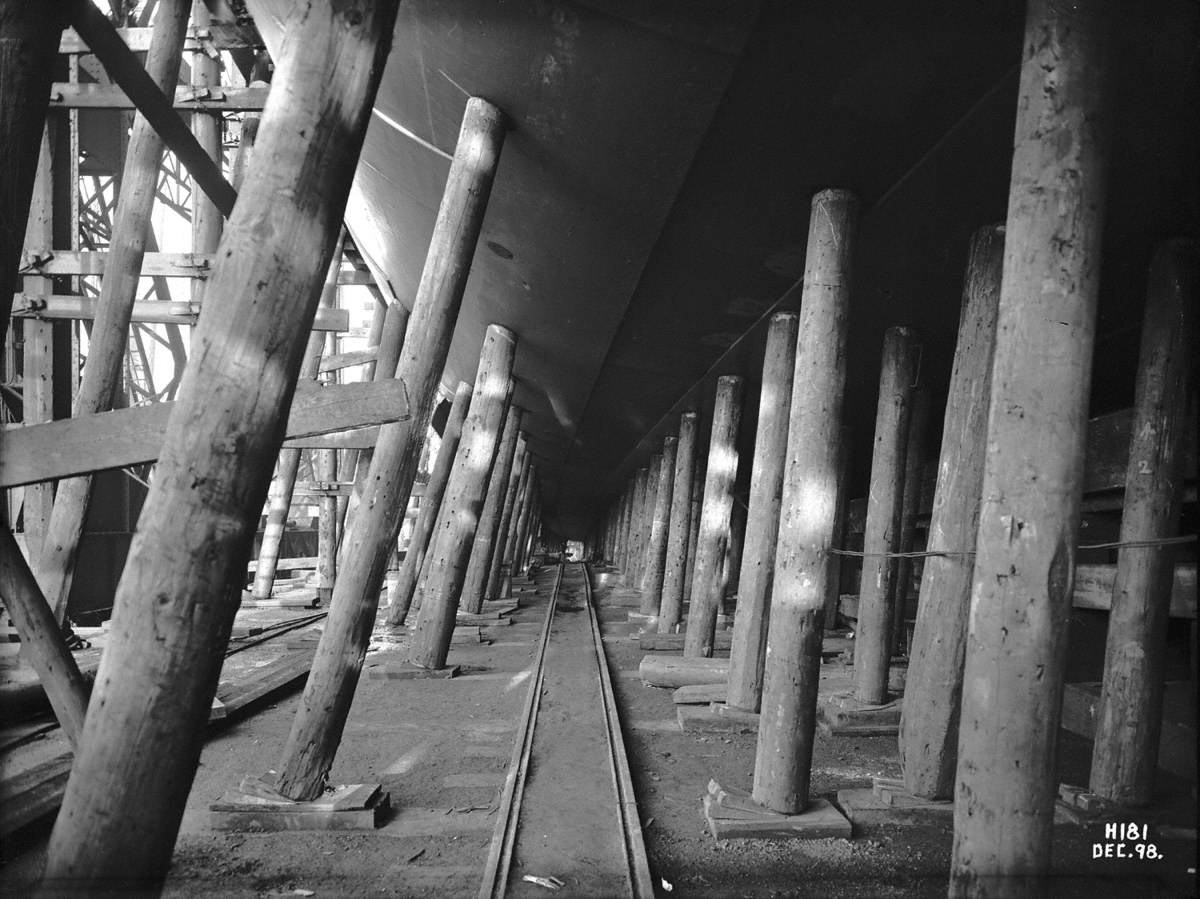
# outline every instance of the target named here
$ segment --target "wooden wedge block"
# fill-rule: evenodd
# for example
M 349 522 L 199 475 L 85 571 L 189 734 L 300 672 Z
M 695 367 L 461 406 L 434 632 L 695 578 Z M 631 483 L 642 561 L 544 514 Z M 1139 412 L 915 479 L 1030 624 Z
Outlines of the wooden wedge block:
M 687 658 L 671 655 L 648 654 L 644 656 L 639 667 L 639 675 L 644 682 L 653 686 L 676 688 L 690 684 L 710 684 L 718 680 L 726 679 L 728 675 L 729 659 L 699 658 Z
M 725 682 L 706 684 L 690 684 L 679 687 L 673 692 L 673 701 L 677 704 L 694 704 L 707 705 L 713 703 L 724 703 L 727 695 L 727 686 Z

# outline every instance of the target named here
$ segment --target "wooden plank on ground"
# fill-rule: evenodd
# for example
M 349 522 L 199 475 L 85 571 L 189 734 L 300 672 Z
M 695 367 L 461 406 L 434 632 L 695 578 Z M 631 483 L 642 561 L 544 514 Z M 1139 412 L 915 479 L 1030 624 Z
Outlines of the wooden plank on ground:
M 0 488 L 56 479 L 79 474 L 155 461 L 173 404 L 164 402 L 23 427 L 5 428 L 0 434 Z M 405 419 L 408 414 L 405 384 L 394 378 L 385 381 L 324 386 L 306 382 L 298 385 L 289 416 L 287 437 L 300 438 Z

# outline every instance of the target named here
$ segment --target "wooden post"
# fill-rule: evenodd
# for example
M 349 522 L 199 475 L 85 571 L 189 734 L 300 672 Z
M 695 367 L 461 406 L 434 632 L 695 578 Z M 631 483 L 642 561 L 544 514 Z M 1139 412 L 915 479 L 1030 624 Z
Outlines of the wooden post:
M 504 423 L 504 430 L 493 466 L 481 515 L 475 535 L 462 590 L 462 605 L 468 613 L 476 614 L 481 612 L 493 555 L 498 552 L 495 545 L 516 450 L 522 413 L 521 408 L 510 405 Z
M 54 328 L 53 322 L 30 318 L 21 322 L 23 337 L 22 409 L 24 422 L 29 424 L 53 420 Z M 53 218 L 52 161 L 48 129 L 41 139 L 36 181 L 29 210 L 25 245 L 36 250 L 50 251 L 53 247 Z M 54 483 L 38 483 L 25 486 L 22 512 L 25 543 L 30 558 L 36 565 L 53 505 Z M 26 277 L 24 285 L 26 295 L 51 294 L 50 281 L 42 277 Z
M 637 475 L 630 475 L 627 479 L 626 486 L 622 496 L 622 504 L 618 523 L 617 552 L 615 562 L 617 568 L 623 573 L 627 570 L 627 564 L 629 544 L 631 533 L 633 500 Z
M 130 135 L 113 224 L 112 235 L 86 361 L 73 414 L 80 415 L 110 410 L 122 382 L 130 319 L 138 287 L 163 151 L 163 142 L 142 114 L 137 114 Z M 92 475 L 60 480 L 35 574 L 60 623 L 65 617 L 74 571 L 74 567 L 91 493 Z M 152 40 L 146 63 L 147 71 L 162 91 L 174 91 L 179 71 L 190 8 L 189 0 L 162 0 L 156 13 Z
M 485 593 L 487 599 L 499 598 L 505 560 L 505 554 L 514 523 L 514 514 L 518 502 L 520 487 L 529 463 L 529 456 L 524 438 L 519 437 L 515 456 L 512 463 L 503 509 L 493 551 Z
M 987 451 L 963 684 L 950 889 L 951 896 L 1027 895 L 1042 888 L 1049 866 L 1056 783 L 1055 761 L 1078 530 L 1106 186 L 1106 78 L 1110 8 L 1103 4 L 1072 5 L 1054 0 L 1029 0 L 1017 107 L 1004 262 L 987 434 Z
M 538 530 L 538 525 L 540 521 L 540 490 L 535 477 L 536 469 L 531 469 L 530 492 L 530 501 L 523 516 L 518 534 L 517 555 L 514 561 L 514 572 L 520 574 L 527 570 L 529 559 Z
M 30 3 L 6 3 L 0 10 L 0 143 L 0 299 L 0 342 L 8 332 L 11 310 L 11 298 L 18 290 L 20 261 L 25 239 L 27 218 L 37 175 L 59 39 L 63 24 L 55 13 L 58 9 Z
M 753 791 L 754 800 L 780 813 L 795 814 L 807 807 L 823 632 L 822 620 L 831 571 L 825 555 L 834 537 L 840 434 L 846 372 L 845 352 L 848 320 L 850 263 L 856 238 L 858 199 L 847 190 L 824 190 L 812 198 L 788 434 L 787 453 L 769 621 Z
M 342 575 L 336 583 L 331 609 L 281 762 L 279 792 L 295 800 L 309 800 L 319 795 L 336 753 L 374 621 L 385 569 L 397 538 L 428 425 L 483 218 L 503 139 L 502 117 L 499 110 L 477 97 L 469 100 L 407 332 L 417 338 L 405 341 L 395 373 L 407 386 L 413 413 L 409 420 L 381 427 L 361 502 L 346 538 Z
M 656 452 L 651 455 L 648 468 L 643 514 L 642 540 L 639 546 L 635 584 L 643 593 L 643 604 L 650 559 L 650 548 L 663 460 L 663 452 Z
M 897 551 L 902 554 L 913 552 L 919 503 L 924 477 L 927 426 L 929 414 L 930 397 L 927 388 L 918 385 L 913 392 L 904 455 L 903 486 Z M 897 560 L 893 584 L 892 615 L 890 626 L 889 657 L 894 657 L 902 653 L 909 583 L 912 576 L 913 558 L 902 555 Z
M 498 597 L 507 597 L 511 595 L 512 578 L 515 573 L 518 538 L 526 507 L 530 499 L 531 485 L 533 477 L 533 464 L 532 453 L 527 444 L 524 466 L 522 472 L 509 533 L 506 541 L 500 575 Z
M 763 661 L 767 643 L 767 627 L 782 494 L 799 316 L 793 312 L 779 312 L 771 317 L 766 342 L 745 538 L 739 581 L 737 613 L 734 618 L 726 705 L 757 713 L 761 701 Z
M 675 467 L 671 495 L 670 520 L 658 624 L 658 633 L 671 633 L 681 621 L 688 541 L 691 530 L 691 491 L 694 474 L 697 439 L 697 415 L 693 410 L 681 413 Z
M 166 872 L 198 760 L 225 647 L 239 599 L 252 537 L 266 494 L 308 332 L 337 235 L 395 21 L 396 2 L 349 8 L 317 1 L 295 8 L 250 174 L 225 235 L 178 398 L 167 427 L 155 475 L 117 592 L 108 644 L 101 661 L 83 733 L 47 853 L 46 886 L 117 891 L 159 888 Z
M 1200 245 L 1196 241 L 1180 239 L 1158 247 L 1149 271 L 1120 537 L 1122 543 L 1170 538 L 1178 533 L 1182 488 L 1182 464 L 1187 429 L 1193 425 L 1186 413 L 1191 390 Z M 1090 789 L 1105 798 L 1126 806 L 1148 805 L 1152 796 L 1162 714 L 1168 613 L 1175 558 L 1170 547 L 1160 546 L 1126 546 L 1119 549 L 1108 629 L 1104 674 L 1093 750 Z
M 627 550 L 627 557 L 622 579 L 623 584 L 628 587 L 635 587 L 639 556 L 644 545 L 643 531 L 644 527 L 644 509 L 650 468 L 641 468 L 636 471 L 631 517 L 630 534 Z
M 928 549 L 948 554 L 925 557 L 900 727 L 899 746 L 906 789 L 918 796 L 945 800 L 953 797 L 963 665 L 966 648 L 967 621 L 986 454 L 986 431 L 1004 246 L 1004 227 L 997 225 L 977 229 L 971 240 L 964 284 L 958 334 L 944 420 L 936 485 L 929 530 Z
M 293 448 L 282 448 L 279 454 L 268 494 L 266 520 L 251 592 L 255 600 L 270 599 L 276 574 L 281 545 L 292 503 L 302 450 Z M 317 378 L 326 338 L 322 332 L 311 332 L 308 338 L 304 355 L 297 380 L 310 381 Z M 341 247 L 339 239 L 330 269 L 326 276 L 320 300 L 321 305 L 330 306 L 332 296 L 329 290 L 329 284 L 332 277 L 335 286 Z M 327 593 L 320 598 L 327 603 L 331 594 Z
M 193 175 L 191 192 L 192 202 L 192 246 L 195 253 L 216 253 L 225 219 L 213 202 L 203 191 L 202 184 Z M 222 126 L 220 114 L 198 112 L 191 115 L 191 130 L 200 146 L 220 171 L 222 158 Z M 220 88 L 220 63 L 201 50 L 191 54 L 191 81 L 193 89 L 199 90 Z M 204 0 L 192 0 L 192 24 L 198 30 L 208 30 L 212 22 L 212 15 Z M 202 301 L 206 282 L 203 278 L 191 279 L 192 300 L 198 302 Z
M 865 704 L 882 704 L 888 701 L 888 676 L 890 653 L 891 600 L 897 559 L 888 556 L 897 550 L 903 490 L 904 453 L 911 407 L 911 396 L 918 363 L 918 349 L 908 328 L 892 327 L 885 332 L 864 540 L 864 554 L 854 658 L 855 697 Z
M 839 434 L 839 450 L 833 548 L 844 548 L 847 532 L 848 484 L 851 455 L 851 429 L 843 424 Z M 827 575 L 829 587 L 827 591 L 824 609 L 824 627 L 826 632 L 836 630 L 838 625 L 838 616 L 844 557 L 831 553 L 826 557 L 829 570 Z
M 684 650 L 684 657 L 711 657 L 714 643 L 716 617 L 720 607 L 722 584 L 720 568 L 729 537 L 733 487 L 738 468 L 737 437 L 740 421 L 744 381 L 739 375 L 724 375 L 718 378 L 709 446 L 693 582 L 691 606 L 688 613 Z
M 389 592 L 387 622 L 388 626 L 395 627 L 404 623 L 414 599 L 433 531 L 438 519 L 441 502 L 459 444 L 463 424 L 467 415 L 472 391 L 471 384 L 459 382 L 443 432 L 436 459 L 423 495 L 414 528 L 396 581 Z
M 15 539 L 7 526 L 0 526 L 0 596 L 21 640 L 21 657 L 32 666 L 57 718 L 73 749 L 77 751 L 88 702 L 88 686 L 75 661 Z
M 334 495 L 321 495 L 318 502 L 318 536 L 316 577 L 318 599 L 323 603 L 328 603 L 331 598 L 337 573 L 337 552 L 338 542 L 337 513 L 338 497 Z M 336 308 L 338 297 L 338 278 L 340 273 L 345 239 L 344 229 L 337 243 L 322 292 L 321 307 Z M 318 481 L 329 483 L 337 480 L 337 450 L 323 449 L 314 452 L 314 473 Z M 337 352 L 337 336 L 330 332 L 325 339 L 325 351 L 329 356 Z M 335 371 L 328 377 L 335 383 L 339 377 Z
M 690 606 L 700 526 L 700 517 L 705 476 L 704 469 L 699 463 L 706 458 L 699 455 L 699 442 L 697 442 L 697 454 L 691 489 L 690 520 L 691 524 L 688 539 L 688 548 L 684 576 L 684 589 L 683 602 L 685 607 Z
M 673 488 L 677 454 L 678 436 L 666 436 L 664 440 L 650 536 L 648 544 L 647 569 L 643 584 L 641 613 L 658 617 L 663 589 L 670 523 L 670 515 L 673 503 Z
M 491 472 L 500 449 L 501 431 L 512 386 L 511 376 L 517 338 L 506 327 L 489 325 L 485 336 L 469 412 L 463 427 L 459 449 L 447 485 L 430 555 L 432 566 L 429 582 L 411 638 L 408 660 L 419 666 L 434 669 L 444 667 L 474 540 L 479 529 Z

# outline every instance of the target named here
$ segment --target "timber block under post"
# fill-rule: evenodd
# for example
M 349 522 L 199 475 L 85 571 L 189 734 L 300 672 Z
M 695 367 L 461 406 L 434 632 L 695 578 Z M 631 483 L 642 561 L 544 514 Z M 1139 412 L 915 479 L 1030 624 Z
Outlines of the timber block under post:
M 837 693 L 818 699 L 818 722 L 823 732 L 833 736 L 898 736 L 902 705 L 902 697 L 898 696 L 883 704 L 870 704 L 860 701 L 851 693 Z
M 690 732 L 727 733 L 756 733 L 758 729 L 759 714 L 752 712 L 731 708 L 723 703 L 713 702 L 708 707 L 689 704 L 677 704 L 677 719 L 682 730 Z
M 816 839 L 837 838 L 850 839 L 852 835 L 852 822 L 829 800 L 813 797 L 804 811 L 793 815 L 778 813 L 754 801 L 749 792 L 730 787 L 722 787 L 716 780 L 710 780 L 704 800 L 705 818 L 715 839 Z
M 274 787 L 276 775 L 272 772 L 260 777 L 245 777 L 237 790 L 229 791 L 210 807 L 210 826 L 217 832 L 268 832 L 310 830 L 372 830 L 382 825 L 390 806 L 390 793 L 383 792 L 379 783 L 343 785 L 335 788 L 313 801 L 293 801 L 278 793 Z

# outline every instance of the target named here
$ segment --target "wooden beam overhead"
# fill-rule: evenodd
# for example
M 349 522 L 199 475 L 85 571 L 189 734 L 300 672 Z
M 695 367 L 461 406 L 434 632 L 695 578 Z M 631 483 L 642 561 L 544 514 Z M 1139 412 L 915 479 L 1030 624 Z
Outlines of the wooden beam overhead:
M 26 276 L 102 275 L 109 255 L 106 251 L 67 251 L 57 250 L 50 252 L 39 249 L 27 248 L 24 253 L 22 267 L 29 270 L 21 272 Z M 216 254 L 147 252 L 144 256 L 141 272 L 142 276 L 208 278 Z M 339 272 L 339 285 L 358 285 L 374 283 L 369 272 L 356 270 Z
M 256 49 L 264 44 L 253 27 L 215 22 L 204 28 L 189 27 L 184 48 L 188 52 L 204 52 L 209 50 Z M 115 28 L 117 33 L 132 52 L 146 52 L 149 48 L 152 28 L 146 27 Z M 90 54 L 94 52 L 74 28 L 67 28 L 62 34 L 57 51 L 61 54 Z
M 177 111 L 246 112 L 258 112 L 264 109 L 269 89 L 265 87 L 225 87 L 196 90 L 188 86 L 179 86 L 171 104 Z M 135 102 L 119 86 L 100 84 L 76 84 L 56 82 L 51 87 L 50 108 L 135 109 Z
M 7 428 L 0 431 L 0 487 L 11 487 L 98 471 L 156 461 L 166 425 L 175 403 L 163 402 L 40 424 Z M 298 383 L 287 424 L 286 439 L 301 440 L 327 434 L 406 420 L 409 416 L 405 384 L 393 380 L 321 387 L 312 382 Z
M 13 296 L 12 315 L 19 318 L 46 319 L 89 320 L 96 317 L 97 300 L 91 297 L 77 296 L 50 296 L 18 294 Z M 168 302 L 147 300 L 134 302 L 131 322 L 140 323 L 195 325 L 203 307 L 202 302 Z M 319 309 L 314 317 L 313 330 L 345 332 L 350 329 L 349 312 L 343 309 Z M 341 367 L 357 364 L 347 360 Z M 322 367 L 322 371 L 333 370 Z

